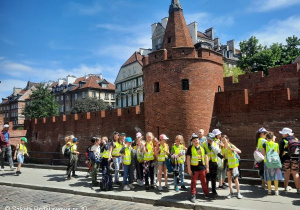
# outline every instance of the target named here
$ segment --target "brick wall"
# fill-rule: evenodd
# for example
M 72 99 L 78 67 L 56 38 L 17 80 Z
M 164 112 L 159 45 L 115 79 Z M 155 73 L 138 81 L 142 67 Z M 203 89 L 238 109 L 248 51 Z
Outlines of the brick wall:
M 274 131 L 278 142 L 282 136 L 277 132 L 284 127 L 290 127 L 294 132 L 296 136 L 300 136 L 300 106 L 299 83 L 300 73 L 298 64 L 293 64 L 284 66 L 270 69 L 270 74 L 264 77 L 262 72 L 258 72 L 253 74 L 240 76 L 238 84 L 233 84 L 230 78 L 224 78 L 224 86 L 225 92 L 216 94 L 214 112 L 212 120 L 211 129 L 218 127 L 222 132 L 230 137 L 233 143 L 241 149 L 243 158 L 253 158 L 252 154 L 256 146 L 255 133 L 262 126 L 269 130 Z
M 80 152 L 84 152 L 90 143 L 90 139 L 95 136 L 105 135 L 111 138 L 113 131 L 126 132 L 127 136 L 135 137 L 135 133 L 138 131 L 144 132 L 145 128 L 144 123 L 144 115 L 143 104 L 139 107 L 134 107 L 122 109 L 118 109 L 107 111 L 103 111 L 79 114 L 66 115 L 41 119 L 25 120 L 25 127 L 28 131 L 27 135 L 29 140 L 28 146 L 30 151 L 59 152 L 64 144 L 64 137 L 73 134 L 79 139 L 79 143 L 78 147 Z

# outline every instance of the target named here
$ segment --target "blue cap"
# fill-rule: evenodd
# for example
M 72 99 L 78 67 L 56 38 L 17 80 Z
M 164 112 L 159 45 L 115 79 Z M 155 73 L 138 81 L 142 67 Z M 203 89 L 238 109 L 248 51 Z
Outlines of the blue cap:
M 132 142 L 132 138 L 130 137 L 126 137 L 125 142 L 133 143 Z
M 73 138 L 73 142 L 77 142 L 79 140 L 77 138 Z

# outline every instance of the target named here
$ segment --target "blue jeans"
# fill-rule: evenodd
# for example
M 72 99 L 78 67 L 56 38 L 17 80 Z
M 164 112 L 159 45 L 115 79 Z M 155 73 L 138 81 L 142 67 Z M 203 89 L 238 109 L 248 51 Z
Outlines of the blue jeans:
M 108 160 L 109 159 L 103 158 L 101 163 L 102 175 L 109 174 L 109 168 L 110 164 Z
M 184 186 L 184 164 L 180 164 L 178 165 L 180 180 L 181 178 L 181 186 Z M 178 185 L 178 177 L 176 176 L 174 176 L 174 187 L 176 188 Z M 176 165 L 175 167 L 177 167 Z
M 12 152 L 11 146 L 7 146 L 9 147 L 3 147 L 1 148 L 2 152 L 0 155 L 1 163 L 1 168 L 4 168 L 5 155 L 7 155 L 10 167 L 13 167 Z
M 119 182 L 119 177 L 120 163 L 121 158 L 119 157 L 115 157 L 117 158 L 113 158 L 114 167 L 115 171 L 115 180 L 113 181 L 118 182 Z
M 130 184 L 130 165 L 123 165 L 124 170 L 123 179 L 123 184 L 124 186 L 128 184 L 128 181 Z

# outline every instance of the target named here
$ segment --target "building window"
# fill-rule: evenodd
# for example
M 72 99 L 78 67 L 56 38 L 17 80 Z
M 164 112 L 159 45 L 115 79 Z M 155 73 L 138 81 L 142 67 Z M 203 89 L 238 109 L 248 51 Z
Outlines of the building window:
M 168 38 L 168 43 L 171 43 L 171 37 Z
M 66 111 L 67 113 L 70 109 L 69 106 L 66 106 Z
M 187 79 L 183 79 L 182 82 L 182 90 L 189 90 L 189 80 Z
M 65 96 L 61 95 L 61 101 L 63 101 L 64 97 Z
M 122 106 L 121 101 L 122 103 L 121 98 L 118 98 L 118 102 L 117 106 L 121 108 Z
M 123 82 L 122 85 L 122 91 L 126 90 L 126 82 Z
M 132 106 L 132 96 L 130 95 L 128 95 L 128 106 Z
M 74 96 L 74 99 L 77 100 L 78 98 L 77 92 Z
M 111 99 L 114 100 L 115 100 L 115 94 L 111 94 Z
M 133 74 L 136 74 L 136 67 L 133 67 Z
M 127 105 L 127 101 L 126 97 L 123 97 L 123 106 L 121 107 L 126 107 Z
M 82 92 L 82 97 L 84 100 L 85 96 L 85 92 Z
M 137 82 L 135 78 L 133 81 L 133 88 L 135 88 L 137 86 Z
M 129 69 L 128 72 L 128 76 L 131 76 L 131 69 Z
M 138 80 L 138 86 L 142 86 L 143 84 L 143 77 L 139 77 Z
M 160 92 L 159 82 L 155 82 L 154 85 L 154 92 Z
M 56 101 L 59 101 L 59 96 L 57 96 L 56 99 Z
M 117 84 L 117 90 L 120 91 L 121 91 L 121 84 Z
M 103 99 L 108 100 L 109 100 L 109 93 L 105 93 L 105 98 Z
M 96 92 L 92 92 L 92 97 L 95 98 L 96 98 Z
M 132 87 L 131 81 L 128 81 L 127 84 L 127 88 L 129 89 L 133 88 Z
M 106 84 L 102 84 L 103 89 L 104 88 L 107 88 L 109 86 Z
M 126 76 L 126 72 L 124 71 L 122 73 L 124 79 Z
M 70 100 L 70 99 L 69 95 L 66 95 L 66 100 Z
M 60 111 L 60 112 L 64 112 L 64 105 L 62 105 Z
M 136 106 L 137 104 L 137 94 L 134 94 L 133 97 L 133 105 Z

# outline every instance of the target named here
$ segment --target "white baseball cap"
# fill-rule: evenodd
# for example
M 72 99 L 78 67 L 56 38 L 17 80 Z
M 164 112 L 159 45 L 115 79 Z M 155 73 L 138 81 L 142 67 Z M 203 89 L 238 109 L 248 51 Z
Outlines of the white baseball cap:
M 289 134 L 287 135 L 293 136 L 294 134 L 293 132 L 292 134 L 292 129 L 288 128 L 283 128 L 281 132 L 280 130 L 279 133 L 284 135 L 285 134 Z
M 216 136 L 222 133 L 219 129 L 215 129 L 211 132 Z
M 9 128 L 9 126 L 10 125 L 6 124 L 5 123 L 4 128 Z
M 263 127 L 261 127 L 258 131 L 258 133 L 264 133 L 269 132 Z
M 136 133 L 136 138 L 142 137 L 142 136 L 141 132 L 137 132 L 139 133 Z
M 161 134 L 159 138 L 161 139 L 168 140 L 169 139 L 165 134 Z

